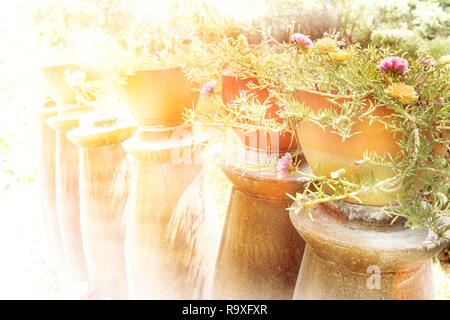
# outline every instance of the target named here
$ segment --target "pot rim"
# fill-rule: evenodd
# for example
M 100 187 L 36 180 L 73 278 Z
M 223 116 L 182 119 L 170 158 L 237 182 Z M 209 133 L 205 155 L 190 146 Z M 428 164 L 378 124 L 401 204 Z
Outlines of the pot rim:
M 246 80 L 246 79 L 250 80 L 255 79 L 253 80 L 258 80 L 258 77 L 256 76 L 252 76 L 242 77 L 237 73 L 233 71 L 230 70 L 226 70 L 222 72 L 221 77 L 231 77 L 236 78 L 242 80 Z
M 41 66 L 40 68 L 42 69 L 46 69 L 58 67 L 65 67 L 69 66 L 82 67 L 82 65 L 75 63 L 56 63 L 51 64 L 46 64 Z
M 116 123 L 107 127 L 82 127 L 82 121 L 80 118 L 79 126 L 69 131 L 66 136 L 72 142 L 80 147 L 84 148 L 99 147 L 122 143 L 125 140 L 133 136 L 138 131 L 138 125 L 129 121 L 128 122 Z
M 130 72 L 124 74 L 127 76 L 127 77 L 136 75 L 138 73 L 142 73 L 152 71 L 165 71 L 178 70 L 182 70 L 182 67 L 180 66 L 176 66 L 178 67 L 156 68 L 148 68 L 140 69 Z

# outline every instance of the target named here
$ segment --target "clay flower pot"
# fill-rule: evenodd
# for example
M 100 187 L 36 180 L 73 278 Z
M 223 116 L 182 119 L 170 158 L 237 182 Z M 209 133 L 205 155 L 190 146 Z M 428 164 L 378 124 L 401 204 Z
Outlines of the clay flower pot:
M 194 89 L 194 85 L 185 76 L 180 68 L 171 68 L 165 69 L 140 70 L 131 75 L 127 76 L 127 83 L 125 86 L 125 93 L 129 110 L 140 126 L 163 126 L 172 127 L 180 125 L 183 123 L 182 115 L 185 108 L 194 108 L 198 100 L 198 93 Z
M 316 175 L 330 176 L 331 172 L 344 168 L 346 172 L 344 176 L 351 181 L 357 181 L 357 175 L 361 178 L 370 176 L 372 171 L 377 179 L 381 180 L 391 177 L 392 173 L 386 168 L 358 164 L 357 160 L 362 160 L 364 152 L 373 153 L 382 156 L 388 151 L 394 158 L 400 150 L 397 142 L 400 136 L 394 137 L 393 132 L 384 128 L 382 124 L 376 122 L 370 123 L 368 119 L 364 119 L 354 125 L 352 130 L 359 133 L 348 138 L 343 141 L 341 136 L 324 129 L 310 121 L 302 121 L 296 126 L 302 150 L 308 163 Z M 340 112 L 339 108 L 326 99 L 334 99 L 340 104 L 352 99 L 348 97 L 340 97 L 336 95 L 302 90 L 296 90 L 295 97 L 298 101 L 309 106 L 314 113 L 327 109 L 332 109 Z M 361 197 L 363 202 L 367 204 L 387 204 L 396 195 L 384 192 L 371 193 Z M 379 107 L 374 113 L 375 116 L 383 117 L 388 116 L 394 112 L 383 107 Z
M 71 104 L 77 104 L 76 93 L 67 83 L 65 79 L 67 73 L 71 73 L 75 71 L 80 71 L 86 74 L 86 81 L 90 81 L 100 79 L 101 75 L 96 73 L 81 66 L 74 64 L 62 64 L 56 65 L 48 66 L 41 68 L 42 73 L 45 83 L 47 89 L 52 98 L 58 105 Z
M 248 131 L 236 128 L 235 131 L 239 138 L 246 146 L 254 149 L 263 150 L 283 152 L 294 150 L 298 147 L 292 134 L 288 132 L 284 133 L 276 132 L 266 132 L 263 130 Z M 258 102 L 258 103 L 262 104 L 269 99 L 269 93 L 267 89 L 250 89 L 248 85 L 252 82 L 255 86 L 259 84 L 257 78 L 241 78 L 230 72 L 226 72 L 222 74 L 222 99 L 225 104 L 228 104 L 241 97 L 241 92 L 245 91 L 249 94 L 253 94 Z M 282 121 L 277 113 L 280 109 L 279 105 L 269 100 L 271 105 L 266 111 L 265 119 L 275 119 L 280 122 Z
M 68 85 L 65 80 L 66 72 L 72 72 L 79 69 L 76 65 L 72 64 L 65 64 L 61 65 L 58 65 L 43 67 L 42 72 L 48 92 L 57 104 L 72 104 L 76 103 L 76 93 Z
M 352 127 L 353 132 L 360 132 L 343 141 L 341 136 L 321 128 L 316 124 L 310 121 L 302 121 L 296 126 L 302 150 L 309 165 L 316 175 L 330 176 L 331 172 L 344 168 L 345 172 L 344 176 L 350 181 L 357 183 L 358 179 L 368 178 L 372 175 L 379 181 L 393 177 L 391 170 L 385 167 L 378 167 L 359 163 L 363 158 L 364 153 L 370 154 L 375 153 L 379 156 L 389 153 L 394 159 L 400 151 L 398 142 L 402 138 L 400 134 L 394 135 L 393 131 L 385 128 L 382 124 L 375 121 L 371 123 L 369 119 L 362 119 Z M 296 90 L 295 97 L 298 101 L 307 104 L 315 114 L 324 109 L 333 109 L 340 113 L 340 108 L 326 100 L 331 98 L 339 103 L 351 101 L 350 97 L 341 97 L 334 94 L 328 94 L 303 90 Z M 359 197 L 364 204 L 385 205 L 392 201 L 398 194 L 400 190 L 386 192 L 380 191 L 364 194 Z M 383 106 L 379 106 L 372 114 L 378 117 L 388 117 L 395 112 Z M 432 150 L 437 154 L 442 154 L 445 150 L 444 146 L 437 145 Z M 415 187 L 420 188 L 420 184 L 418 180 Z M 369 103 L 370 97 L 365 100 Z M 351 202 L 357 201 L 347 199 Z

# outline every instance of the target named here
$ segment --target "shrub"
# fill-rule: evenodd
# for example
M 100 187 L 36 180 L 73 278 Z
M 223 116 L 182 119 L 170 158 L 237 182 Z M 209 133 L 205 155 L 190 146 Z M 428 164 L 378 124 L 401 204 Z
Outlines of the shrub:
M 275 1 L 265 0 L 265 8 L 261 14 L 255 19 L 255 26 L 259 29 L 265 30 L 269 29 L 272 36 L 280 42 L 288 42 L 290 38 L 291 33 L 298 32 L 309 35 L 314 39 L 322 36 L 324 32 L 331 32 L 339 28 L 339 21 L 335 6 L 327 1 L 301 0 L 279 0 Z
M 424 42 L 424 41 L 418 34 L 413 31 L 405 29 L 382 29 L 380 30 L 375 30 L 371 33 L 370 40 L 378 47 L 390 47 L 394 49 L 398 49 L 406 52 L 410 55 L 413 56 L 420 47 Z
M 450 54 L 450 37 L 438 37 L 428 42 L 428 46 L 430 49 L 431 54 L 435 57 L 439 57 Z
M 359 0 L 336 0 L 337 6 L 340 13 L 341 28 L 340 31 L 349 42 L 359 42 L 364 45 L 373 37 L 378 40 L 398 36 L 400 32 L 384 31 L 387 30 L 405 30 L 401 32 L 409 37 L 407 39 L 414 39 L 412 32 L 425 39 L 433 39 L 437 37 L 447 37 L 450 33 L 450 18 L 448 0 L 441 0 L 440 2 L 436 0 L 369 0 L 365 1 Z M 398 44 L 399 40 L 395 40 L 394 43 Z M 395 35 L 388 36 L 389 32 Z M 383 42 L 392 42 L 391 40 Z

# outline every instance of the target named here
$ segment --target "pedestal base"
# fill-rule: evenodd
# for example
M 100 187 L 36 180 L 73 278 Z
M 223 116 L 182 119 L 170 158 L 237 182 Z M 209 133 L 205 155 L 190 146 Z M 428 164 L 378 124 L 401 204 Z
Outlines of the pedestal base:
M 295 283 L 302 257 L 305 244 L 290 222 L 287 209 L 292 201 L 285 193 L 294 194 L 302 191 L 305 180 L 299 176 L 291 176 L 284 178 L 278 178 L 273 168 L 262 169 L 253 171 L 244 169 L 235 165 L 224 165 L 223 169 L 228 178 L 232 181 L 233 186 L 216 267 L 214 299 L 291 299 L 294 291 Z M 247 151 L 253 154 L 253 158 L 261 162 L 267 155 L 254 151 Z
M 130 299 L 198 299 L 205 298 L 212 273 L 216 254 L 215 240 L 220 236 L 217 213 L 211 210 L 205 195 L 201 172 L 202 164 L 196 156 L 202 150 L 204 141 L 195 139 L 187 129 L 184 136 L 174 128 L 141 129 L 138 136 L 124 142 L 124 148 L 137 160 L 132 175 L 132 181 L 126 214 L 125 256 Z
M 386 216 L 373 217 L 379 207 L 358 205 L 341 202 L 318 205 L 312 209 L 310 215 L 301 208 L 291 212 L 290 217 L 297 230 L 307 243 L 297 282 L 294 299 L 352 299 L 356 300 L 371 299 L 436 299 L 436 290 L 432 270 L 432 257 L 443 247 L 432 242 L 427 231 L 414 231 L 404 228 L 401 220 L 393 224 Z
M 230 204 L 217 266 L 217 272 L 215 282 L 215 299 L 291 299 L 304 247 L 303 242 L 290 223 L 286 209 L 291 202 L 275 202 L 270 200 L 251 197 L 233 188 L 230 200 Z
M 42 107 L 34 110 L 34 116 L 40 120 L 40 154 L 39 177 L 41 193 L 41 201 L 46 233 L 49 247 L 54 255 L 58 268 L 58 278 L 60 283 L 62 283 L 62 271 L 64 268 L 64 255 L 58 218 L 56 206 L 55 160 L 56 158 L 56 135 L 55 130 L 50 127 L 45 120 L 57 114 L 59 108 L 54 102 L 50 100 Z
M 92 111 L 92 107 L 88 106 L 75 105 L 73 106 L 61 106 L 58 115 L 47 119 L 46 121 L 56 132 L 55 177 L 56 199 L 56 206 L 62 245 L 64 253 L 64 260 L 62 274 L 62 287 L 65 298 L 75 299 L 79 298 L 80 294 L 81 284 L 88 280 L 81 235 L 80 218 L 79 175 L 79 160 L 78 147 L 67 139 L 66 133 L 71 130 L 79 126 L 80 118 Z
M 68 298 L 78 298 L 81 283 L 89 280 L 86 267 L 81 235 L 80 214 L 79 183 L 79 162 L 78 147 L 70 142 L 65 136 L 66 132 L 58 132 L 56 140 L 57 149 L 56 164 L 56 203 L 64 253 L 64 266 L 63 275 L 64 279 L 63 290 Z
M 84 252 L 91 285 L 97 298 L 102 299 L 126 299 L 128 295 L 128 289 L 126 280 L 124 250 L 124 239 L 125 227 L 123 219 L 123 213 L 128 194 L 129 176 L 126 154 L 120 144 L 109 146 L 82 149 L 80 167 L 80 202 L 81 214 L 80 218 Z
M 68 132 L 67 137 L 79 147 L 80 165 L 80 213 L 81 231 L 84 252 L 92 290 L 97 299 L 126 299 L 128 295 L 128 288 L 126 280 L 124 248 L 124 239 L 125 227 L 123 215 L 129 192 L 130 177 L 129 162 L 121 144 L 124 140 L 132 136 L 137 131 L 137 125 L 130 123 L 116 114 L 97 113 L 83 119 L 79 127 Z

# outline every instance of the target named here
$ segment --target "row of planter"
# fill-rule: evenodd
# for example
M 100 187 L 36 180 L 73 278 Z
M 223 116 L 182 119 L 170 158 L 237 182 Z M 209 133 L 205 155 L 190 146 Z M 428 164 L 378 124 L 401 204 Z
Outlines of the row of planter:
M 367 177 L 373 173 L 380 181 L 393 175 L 386 168 L 367 165 L 359 167 L 356 163 L 362 159 L 365 153 L 382 155 L 386 153 L 397 155 L 400 150 L 398 143 L 401 139 L 400 135 L 395 136 L 392 130 L 387 128 L 382 124 L 367 118 L 360 121 L 353 126 L 352 131 L 361 133 L 344 140 L 330 130 L 324 130 L 312 121 L 301 121 L 296 128 L 300 143 L 300 147 L 314 173 L 327 176 L 340 169 L 345 169 L 345 177 L 352 181 L 359 177 Z M 143 70 L 127 77 L 126 94 L 127 100 L 133 108 L 128 109 L 141 126 L 151 126 L 160 125 L 173 127 L 183 123 L 182 114 L 185 107 L 193 108 L 198 100 L 198 94 L 193 90 L 195 86 L 185 79 L 180 68 L 173 69 Z M 240 97 L 242 90 L 254 95 L 259 103 L 272 102 L 266 112 L 265 117 L 281 121 L 278 114 L 280 106 L 270 97 L 267 89 L 249 89 L 249 84 L 259 86 L 257 78 L 240 78 L 233 74 L 223 73 L 222 78 L 223 89 L 222 94 L 223 102 L 227 104 Z M 286 132 L 273 132 L 268 134 L 260 131 L 251 132 L 236 130 L 242 141 L 248 146 L 259 150 L 272 149 L 281 152 L 296 150 L 297 145 L 291 134 Z M 338 103 L 349 102 L 352 98 L 319 92 L 296 89 L 294 95 L 296 100 L 309 106 L 315 114 L 325 110 L 333 110 L 339 113 L 339 108 L 330 99 Z M 76 100 L 70 87 L 61 87 L 62 77 L 66 71 L 76 70 L 76 66 L 70 65 L 46 69 L 45 77 L 53 84 L 49 87 L 50 92 L 62 92 L 55 95 L 55 101 L 59 104 L 73 104 Z M 362 202 L 367 204 L 382 205 L 388 204 L 397 196 L 398 192 L 377 192 L 363 196 Z M 381 106 L 372 115 L 383 118 L 391 116 L 393 111 Z M 442 146 L 434 151 L 441 154 L 446 150 Z M 371 101 L 369 96 L 364 102 L 368 108 Z
M 60 253 L 62 270 L 70 275 L 63 278 L 73 280 L 69 290 L 73 292 L 76 284 L 89 278 L 98 297 L 107 298 L 132 298 L 180 299 L 192 298 L 255 299 L 326 298 L 434 298 L 430 259 L 440 246 L 421 247 L 427 233 L 410 231 L 391 224 L 389 219 L 372 218 L 378 207 L 341 203 L 320 205 L 314 211 L 311 221 L 299 206 L 292 209 L 290 222 L 286 209 L 293 203 L 286 195 L 302 191 L 307 179 L 296 176 L 279 177 L 271 168 L 254 172 L 243 169 L 240 155 L 222 167 L 233 187 L 224 228 L 221 236 L 217 217 L 202 179 L 201 164 L 175 162 L 174 155 L 195 153 L 205 143 L 186 128 L 188 134 L 174 139 L 184 108 L 194 106 L 198 97 L 179 69 L 141 71 L 129 77 L 126 89 L 130 111 L 140 126 L 138 134 L 131 138 L 138 127 L 122 123 L 110 115 L 97 117 L 76 129 L 85 115 L 94 112 L 88 107 L 68 105 L 73 99 L 59 99 L 60 105 L 44 107 L 39 114 L 44 118 L 57 115 L 42 123 L 42 145 L 44 158 L 42 169 L 46 200 L 44 210 L 49 228 Z M 309 165 L 313 168 L 320 162 L 322 171 L 332 172 L 344 166 L 351 175 L 358 170 L 355 165 L 365 151 L 395 151 L 396 145 L 390 131 L 368 122 L 358 123 L 360 131 L 371 137 L 369 145 L 355 136 L 343 142 L 311 123 L 305 122 L 297 127 L 302 150 Z M 289 133 L 238 133 L 248 148 L 242 150 L 246 161 L 252 157 L 261 163 L 269 163 L 278 153 L 267 155 L 267 146 L 278 146 L 282 153 L 296 148 Z M 222 79 L 222 99 L 226 104 L 239 96 L 241 90 L 248 90 L 247 82 L 257 79 L 243 79 L 225 74 Z M 331 95 L 297 90 L 296 97 L 316 110 L 335 107 L 326 99 Z M 386 204 L 390 195 L 377 194 L 364 200 L 366 204 Z M 367 271 L 370 266 L 379 271 L 381 286 L 367 284 L 373 275 Z M 258 89 L 255 93 L 262 103 L 268 98 L 268 93 Z M 266 115 L 274 118 L 278 107 L 274 104 Z M 134 166 L 127 163 L 126 152 L 135 160 Z M 304 160 L 300 171 L 311 172 Z M 307 241 L 306 255 L 302 264 L 305 243 L 302 237 Z M 56 98 L 57 89 L 48 91 Z M 47 124 L 56 130 L 56 138 Z
M 136 124 L 124 123 L 112 115 L 97 114 L 92 108 L 74 105 L 44 107 L 37 114 L 42 118 L 42 136 L 43 160 L 42 164 L 45 218 L 59 262 L 63 290 L 68 298 L 77 298 L 80 285 L 88 280 L 96 297 L 103 298 L 123 299 L 129 297 L 137 299 L 147 298 L 160 299 L 203 298 L 213 270 L 210 266 L 215 259 L 214 239 L 220 237 L 218 218 L 204 185 L 200 164 L 180 165 L 171 160 L 171 152 L 177 149 L 190 149 L 197 146 L 190 138 L 174 142 L 169 140 L 172 129 L 162 129 L 142 131 L 133 138 L 137 128 Z M 198 196 L 199 191 L 202 196 L 195 199 L 182 200 L 183 193 Z M 127 152 L 132 156 L 134 165 L 127 158 Z M 52 149 L 53 153 L 44 153 L 45 149 Z M 203 225 L 193 231 L 200 221 Z M 205 270 L 199 271 L 200 265 Z

